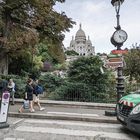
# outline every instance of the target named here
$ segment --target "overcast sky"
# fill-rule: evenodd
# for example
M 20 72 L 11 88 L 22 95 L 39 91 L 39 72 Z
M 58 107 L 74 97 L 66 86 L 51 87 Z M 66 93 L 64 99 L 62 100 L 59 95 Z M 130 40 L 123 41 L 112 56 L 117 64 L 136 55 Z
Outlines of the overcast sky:
M 110 42 L 110 38 L 115 30 L 114 28 L 116 25 L 116 15 L 114 7 L 111 4 L 111 0 L 66 0 L 66 2 L 61 4 L 62 3 L 57 3 L 55 7 L 54 8 L 59 12 L 64 11 L 68 17 L 71 17 L 76 23 L 72 29 L 70 29 L 70 32 L 66 32 L 65 35 L 65 39 L 63 43 L 64 43 L 65 47 L 68 47 L 70 43 L 72 36 L 76 36 L 75 35 L 79 27 L 80 22 L 82 24 L 82 28 L 85 32 L 86 36 L 90 35 L 90 40 L 92 41 L 92 45 L 95 46 L 95 53 L 99 53 L 97 52 L 104 53 L 102 52 L 108 53 L 115 48 Z M 126 31 L 128 35 L 128 39 L 127 40 L 124 44 L 122 48 L 123 49 L 127 47 L 128 49 L 133 44 L 137 43 L 140 44 L 140 0 L 125 0 L 123 4 L 121 5 L 120 14 L 120 24 L 122 29 Z

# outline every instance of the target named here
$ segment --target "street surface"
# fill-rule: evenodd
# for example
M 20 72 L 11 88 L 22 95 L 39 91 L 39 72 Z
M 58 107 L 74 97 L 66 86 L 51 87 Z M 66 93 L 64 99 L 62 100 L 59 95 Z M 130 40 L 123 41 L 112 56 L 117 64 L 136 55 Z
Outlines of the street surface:
M 46 109 L 42 111 L 39 111 L 39 108 L 36 106 L 34 107 L 35 111 L 35 113 L 42 114 L 48 114 L 52 113 L 55 114 L 59 114 L 64 113 L 62 114 L 66 113 L 64 114 L 70 114 L 68 113 L 78 115 L 78 114 L 82 115 L 80 114 L 86 114 L 90 116 L 94 115 L 97 116 L 97 112 L 99 116 L 100 115 L 104 114 L 104 110 L 100 109 L 89 109 L 85 108 L 87 109 L 80 107 L 75 107 L 67 106 L 69 107 L 60 106 L 56 106 L 46 105 L 46 104 L 42 106 Z M 18 110 L 21 106 L 21 104 L 15 104 L 14 106 L 12 105 L 9 106 L 9 112 L 18 112 Z M 29 113 L 29 112 L 28 108 L 26 111 L 25 109 L 23 113 Z
M 71 105 L 67 106 L 63 105 L 63 106 L 56 105 L 58 106 L 54 106 L 47 104 L 43 104 L 43 108 L 44 106 L 45 110 L 41 111 L 35 105 L 35 111 L 34 113 L 30 113 L 28 109 L 26 111 L 25 109 L 23 113 L 18 113 L 18 109 L 20 108 L 21 104 L 15 104 L 14 106 L 10 106 L 9 111 L 9 116 L 14 117 L 27 118 L 44 119 L 56 119 L 60 120 L 63 119 L 68 120 L 72 120 L 77 121 L 75 120 L 81 121 L 86 120 L 84 121 L 99 122 L 113 122 L 117 123 L 116 117 L 108 117 L 103 114 L 105 114 L 105 110 L 101 108 L 100 109 L 94 108 L 93 107 L 89 109 L 90 108 L 84 108 L 79 106 L 77 107 L 72 107 Z
M 5 129 L 1 129 L 0 132 L 0 140 L 49 140 L 139 140 L 139 138 L 138 137 L 122 127 L 120 124 L 99 123 L 91 122 L 74 121 L 60 120 L 39 119 L 11 118 L 9 117 L 8 122 L 10 125 L 10 127 Z

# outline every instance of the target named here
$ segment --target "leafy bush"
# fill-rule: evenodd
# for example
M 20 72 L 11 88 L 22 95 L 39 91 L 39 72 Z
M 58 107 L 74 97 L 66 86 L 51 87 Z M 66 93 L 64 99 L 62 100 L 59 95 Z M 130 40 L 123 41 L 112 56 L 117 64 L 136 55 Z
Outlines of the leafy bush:
M 25 87 L 27 79 L 27 78 L 16 75 L 0 75 L 0 79 L 4 79 L 8 81 L 10 81 L 8 80 L 12 78 L 16 85 L 16 90 L 15 97 L 18 98 L 22 98 L 23 96 L 24 91 L 25 93 Z
M 53 98 L 57 100 L 61 100 L 74 101 L 90 101 L 90 99 L 91 93 L 90 95 L 90 90 L 87 85 L 86 85 L 82 83 L 75 83 L 65 82 L 65 83 L 55 90 L 52 95 L 54 95 L 49 97 L 52 98 Z
M 68 72 L 68 76 L 71 82 L 72 81 L 83 82 L 84 84 L 84 82 L 90 85 L 99 84 L 105 84 L 107 82 L 108 78 L 108 73 L 106 72 L 102 73 L 100 69 L 102 67 L 103 63 L 100 59 L 99 57 L 95 56 L 93 57 L 81 57 L 73 61 L 70 65 Z
M 140 90 L 140 83 L 125 83 L 125 92 L 126 90 L 125 95 L 126 95 L 130 93 L 130 92 L 134 92 L 138 90 Z
M 71 56 L 75 56 L 80 55 L 78 53 L 73 50 L 68 50 L 64 53 Z
M 44 90 L 48 92 L 48 93 L 52 92 L 56 90 L 56 88 L 61 87 L 59 86 L 63 85 L 64 81 L 65 80 L 61 78 L 50 73 L 48 73 L 44 75 L 41 75 L 39 79 L 40 81 L 40 82 L 44 88 Z
M 56 100 L 73 101 L 91 102 L 108 102 L 113 101 L 114 103 L 114 98 L 111 98 L 110 95 L 104 92 L 98 91 L 100 92 L 94 91 L 96 90 L 96 86 L 94 84 L 94 88 L 84 83 L 76 83 L 66 82 L 50 94 L 48 98 L 51 99 Z

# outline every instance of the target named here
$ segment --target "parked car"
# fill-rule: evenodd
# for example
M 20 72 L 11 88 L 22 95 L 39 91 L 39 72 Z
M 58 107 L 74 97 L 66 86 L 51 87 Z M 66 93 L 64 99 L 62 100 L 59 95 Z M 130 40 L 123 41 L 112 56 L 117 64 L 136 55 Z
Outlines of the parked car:
M 120 121 L 124 126 L 130 130 L 135 132 L 140 135 L 140 91 L 135 91 L 137 92 L 132 93 L 121 98 L 118 103 L 116 109 L 117 113 L 117 117 L 118 121 Z

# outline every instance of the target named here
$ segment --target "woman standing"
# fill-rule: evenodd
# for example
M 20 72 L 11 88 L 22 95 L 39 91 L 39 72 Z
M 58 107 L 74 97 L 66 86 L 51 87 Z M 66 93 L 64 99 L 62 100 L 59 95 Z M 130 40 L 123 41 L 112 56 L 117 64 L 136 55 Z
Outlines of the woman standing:
M 27 84 L 25 88 L 25 100 L 28 100 L 29 101 L 30 111 L 30 112 L 34 112 L 35 110 L 33 108 L 33 89 L 32 85 L 33 81 L 30 77 L 27 82 Z M 24 108 L 24 106 L 23 104 L 19 110 L 20 114 L 23 110 Z
M 9 79 L 8 85 L 8 89 L 11 95 L 12 99 L 12 104 L 10 105 L 14 105 L 14 101 L 15 91 L 15 84 L 13 80 L 14 79 Z

